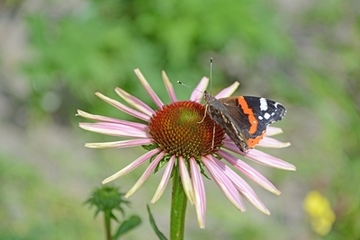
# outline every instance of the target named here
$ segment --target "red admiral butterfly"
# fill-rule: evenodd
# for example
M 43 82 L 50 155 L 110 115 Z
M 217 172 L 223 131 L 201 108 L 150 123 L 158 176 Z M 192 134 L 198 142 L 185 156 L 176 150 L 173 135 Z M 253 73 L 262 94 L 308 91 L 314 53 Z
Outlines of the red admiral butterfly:
M 208 114 L 215 122 L 221 126 L 226 133 L 242 152 L 246 152 L 248 150 L 253 148 L 263 137 L 266 131 L 267 126 L 275 121 L 279 121 L 284 117 L 286 110 L 280 103 L 260 97 L 246 96 L 233 97 L 217 99 L 205 91 L 204 96 L 206 103 L 206 110 Z

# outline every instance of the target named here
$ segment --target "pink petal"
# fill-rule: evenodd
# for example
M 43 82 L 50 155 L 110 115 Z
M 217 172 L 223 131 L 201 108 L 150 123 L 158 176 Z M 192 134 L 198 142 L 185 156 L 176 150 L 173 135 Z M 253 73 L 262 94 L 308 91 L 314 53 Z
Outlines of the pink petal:
M 128 93 L 120 88 L 116 88 L 115 91 L 115 92 L 127 102 L 134 107 L 143 113 L 151 117 L 151 116 L 156 112 L 152 109 L 146 104 L 144 102 L 133 96 Z
M 294 171 L 296 170 L 296 167 L 293 165 L 278 158 L 274 157 L 270 155 L 255 149 L 250 150 L 245 156 L 246 157 L 261 164 L 285 170 L 289 170 Z
M 97 91 L 96 95 L 104 101 L 124 112 L 130 115 L 148 122 L 150 118 L 150 117 L 142 113 L 130 108 L 119 102 L 113 99 L 109 98 L 102 94 L 98 92 Z
M 265 189 L 279 196 L 280 192 L 269 180 L 268 180 L 260 173 L 256 170 L 244 162 L 227 152 L 223 150 L 219 150 L 218 152 L 219 156 L 223 157 L 223 158 L 249 178 L 257 183 Z
M 167 164 L 163 174 L 162 178 L 156 191 L 151 201 L 151 203 L 155 203 L 162 195 L 166 187 L 171 176 L 172 170 L 175 162 L 175 158 L 176 158 L 173 154 Z
M 191 204 L 193 204 L 195 203 L 193 186 L 192 185 L 188 170 L 183 157 L 181 155 L 178 159 L 178 162 L 180 171 L 181 181 L 186 195 Z
M 134 139 L 130 140 L 118 141 L 110 142 L 92 143 L 86 143 L 85 146 L 89 148 L 95 148 L 99 149 L 106 148 L 126 148 L 144 145 L 147 145 L 153 143 L 153 140 L 151 139 Z
M 144 76 L 142 74 L 139 69 L 135 69 L 134 71 L 138 78 L 141 83 L 145 89 L 148 93 L 151 98 L 158 107 L 160 108 L 164 105 L 157 95 L 156 94 L 148 83 Z
M 129 173 L 142 164 L 150 158 L 155 155 L 161 151 L 161 149 L 155 149 L 148 152 L 141 156 L 137 159 L 127 166 L 109 177 L 102 181 L 102 184 L 105 184 L 118 178 Z
M 195 159 L 194 158 L 190 158 L 189 160 L 190 164 L 191 177 L 194 190 L 195 202 L 195 207 L 198 221 L 200 229 L 201 228 L 205 228 L 205 220 L 206 206 L 206 202 L 205 189 L 201 173 L 200 173 L 198 165 Z
M 86 130 L 98 133 L 114 136 L 124 137 L 126 136 L 130 137 L 147 138 L 151 138 L 151 136 L 146 132 L 133 127 L 123 125 L 114 123 L 98 122 L 100 123 L 79 123 L 79 127 L 80 127 Z
M 273 138 L 265 137 L 259 142 L 258 146 L 260 147 L 275 148 L 282 148 L 287 147 L 291 145 L 289 142 L 281 142 Z
M 204 93 L 205 89 L 206 90 L 209 80 L 207 77 L 203 77 L 200 81 L 199 83 L 193 91 L 190 98 L 191 101 L 200 102 L 202 100 Z
M 215 162 L 235 185 L 238 189 L 241 195 L 245 197 L 250 203 L 264 213 L 268 215 L 270 215 L 269 211 L 262 202 L 250 186 L 239 176 L 229 167 L 227 165 L 220 161 L 215 161 Z
M 162 71 L 162 77 L 167 91 L 170 97 L 172 102 L 176 102 L 177 100 L 175 92 L 173 86 L 170 81 L 168 77 L 165 72 L 166 71 Z
M 164 152 L 160 152 L 156 158 L 152 161 L 148 167 L 139 179 L 131 189 L 126 193 L 125 197 L 127 198 L 131 196 L 132 194 L 138 190 L 150 175 L 151 175 L 158 164 L 163 158 L 165 154 Z
M 268 126 L 266 130 L 265 136 L 273 136 L 278 134 L 283 133 L 282 129 L 277 127 Z
M 280 169 L 287 170 L 295 171 L 296 167 L 293 165 L 280 159 L 255 149 L 251 149 L 246 153 L 241 152 L 236 146 L 235 144 L 224 141 L 224 148 L 228 149 L 234 152 L 263 165 L 272 167 Z
M 245 207 L 242 202 L 237 190 L 232 182 L 224 173 L 223 171 L 215 162 L 220 161 L 210 155 L 202 157 L 202 161 L 212 177 L 214 178 L 215 182 L 230 201 L 233 205 L 241 211 L 244 212 L 246 208 Z
M 147 130 L 148 128 L 148 126 L 144 124 L 134 122 L 112 118 L 99 115 L 94 115 L 81 110 L 77 110 L 77 112 L 76 116 L 78 116 L 92 120 L 100 122 L 104 122 L 115 123 L 130 126 L 136 128 L 140 130 Z
M 216 95 L 215 97 L 218 98 L 222 98 L 231 96 L 236 90 L 240 84 L 240 83 L 236 81 L 237 82 L 235 82 L 230 86 L 224 89 L 217 94 Z

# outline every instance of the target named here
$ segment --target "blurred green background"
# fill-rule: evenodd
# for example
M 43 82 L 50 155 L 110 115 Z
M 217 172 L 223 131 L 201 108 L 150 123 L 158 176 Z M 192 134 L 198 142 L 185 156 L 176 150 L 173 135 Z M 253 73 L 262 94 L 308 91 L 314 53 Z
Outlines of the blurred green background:
M 105 141 L 111 138 L 79 130 L 77 124 L 81 119 L 74 116 L 77 109 L 114 117 L 132 119 L 103 102 L 93 94 L 97 91 L 115 98 L 114 88 L 118 86 L 152 104 L 132 72 L 138 67 L 164 102 L 170 102 L 161 79 L 161 70 L 165 70 L 173 83 L 179 99 L 187 99 L 192 90 L 176 84 L 177 79 L 194 88 L 200 78 L 209 72 L 208 60 L 214 58 L 212 94 L 235 81 L 241 82 L 237 95 L 258 95 L 281 101 L 289 111 L 282 122 L 274 124 L 285 130 L 278 138 L 283 141 L 291 141 L 292 147 L 269 152 L 297 166 L 297 172 L 286 172 L 253 164 L 283 192 L 280 196 L 274 196 L 254 184 L 250 183 L 273 214 L 269 217 L 260 213 L 247 203 L 248 211 L 244 213 L 237 212 L 212 181 L 206 181 L 208 203 L 205 230 L 198 229 L 194 208 L 189 205 L 185 239 L 360 239 L 360 93 L 360 2 L 335 0 L 321 1 L 272 0 L 268 1 L 248 0 L 149 1 L 137 0 L 73 0 L 69 1 L 1 0 L 0 5 L 0 194 L 0 239 L 105 239 L 101 218 L 93 219 L 93 211 L 83 205 L 94 187 L 98 187 L 104 178 L 124 167 L 144 152 L 141 148 L 126 150 L 86 150 L 83 143 Z M 327 198 L 336 217 L 329 233 L 319 236 L 311 225 L 312 217 L 302 209 L 306 193 L 315 190 Z M 161 175 L 154 175 L 129 199 L 132 203 L 128 214 L 139 214 L 143 219 L 142 226 L 127 235 L 125 239 L 156 239 L 147 221 L 146 206 L 154 193 Z M 151 208 L 160 229 L 168 236 L 170 199 L 169 187 L 162 198 Z M 142 173 L 143 167 L 113 183 L 128 191 Z

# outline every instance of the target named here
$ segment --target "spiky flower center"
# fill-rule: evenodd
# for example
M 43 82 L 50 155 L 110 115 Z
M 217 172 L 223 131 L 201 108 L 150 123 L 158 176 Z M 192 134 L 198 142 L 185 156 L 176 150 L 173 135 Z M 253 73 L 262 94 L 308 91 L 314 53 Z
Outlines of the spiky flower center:
M 186 158 L 193 157 L 197 157 L 213 153 L 221 146 L 225 134 L 221 127 L 215 123 L 207 114 L 204 119 L 205 107 L 197 102 L 187 101 L 180 101 L 165 106 L 158 110 L 152 117 L 149 123 L 149 131 L 157 145 L 163 150 L 171 155 L 182 156 Z

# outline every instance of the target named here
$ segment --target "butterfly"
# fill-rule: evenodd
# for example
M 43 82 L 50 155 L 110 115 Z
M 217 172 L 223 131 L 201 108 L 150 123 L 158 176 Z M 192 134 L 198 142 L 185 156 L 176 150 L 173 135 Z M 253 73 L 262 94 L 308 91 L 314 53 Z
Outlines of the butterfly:
M 204 97 L 206 104 L 206 111 L 213 121 L 220 125 L 229 137 L 243 153 L 255 147 L 263 137 L 266 131 L 267 126 L 275 121 L 279 121 L 284 117 L 286 110 L 284 106 L 279 103 L 262 97 L 246 96 L 242 96 L 222 98 L 218 99 L 206 92 L 204 92 Z

